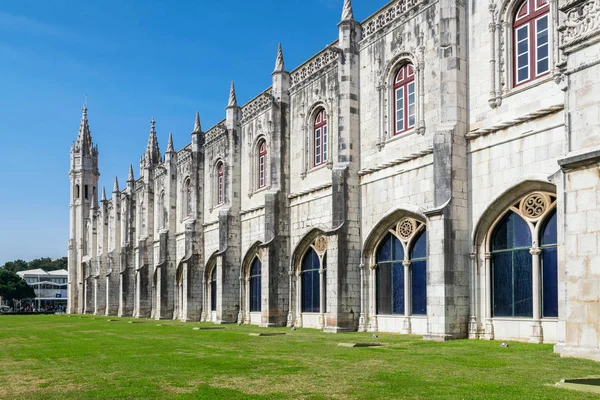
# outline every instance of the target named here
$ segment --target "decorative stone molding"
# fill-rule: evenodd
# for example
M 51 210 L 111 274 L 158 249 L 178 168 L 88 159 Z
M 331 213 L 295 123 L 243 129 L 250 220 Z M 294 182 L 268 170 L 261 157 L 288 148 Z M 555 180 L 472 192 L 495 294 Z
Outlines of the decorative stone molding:
M 570 0 L 561 6 L 561 11 L 565 13 L 566 17 L 558 29 L 560 33 L 560 49 L 567 54 L 577 48 L 578 45 L 596 36 L 600 35 L 600 0 Z
M 302 192 L 293 193 L 289 195 L 288 194 L 288 199 L 290 199 L 291 200 L 304 195 L 324 189 L 331 187 L 332 187 L 332 183 L 327 183 L 322 185 L 321 185 L 301 191 Z
M 388 168 L 404 163 L 420 158 L 433 153 L 433 147 L 428 147 L 427 149 L 402 157 L 398 158 L 386 163 L 380 164 L 374 167 L 370 168 L 363 169 L 358 172 L 358 175 L 361 176 L 367 175 Z
M 269 88 L 263 92 L 243 106 L 241 110 L 242 114 L 241 122 L 245 122 L 250 119 L 256 116 L 262 112 L 268 109 L 273 103 L 273 99 L 272 88 Z
M 408 241 L 417 229 L 417 222 L 413 219 L 409 218 L 405 218 L 397 224 L 396 231 L 397 235 L 403 240 Z
M 306 62 L 291 72 L 291 86 L 294 87 L 306 80 L 337 60 L 339 56 L 338 52 L 331 50 L 331 47 L 337 44 L 337 41 L 336 41 Z
M 205 136 L 206 142 L 205 142 L 207 146 L 211 143 L 215 141 L 220 138 L 226 134 L 227 130 L 225 126 L 225 121 L 223 120 L 213 127 L 206 132 Z
M 494 133 L 501 130 L 507 129 L 511 127 L 543 117 L 560 111 L 564 109 L 564 104 L 558 104 L 538 110 L 507 121 L 501 122 L 485 128 L 477 129 L 468 133 L 465 137 L 470 140 L 483 136 Z
M 240 211 L 240 216 L 244 216 L 251 213 L 262 210 L 266 207 L 263 206 L 259 206 L 249 209 Z
M 363 33 L 363 39 L 365 39 L 397 20 L 403 21 L 406 19 L 411 17 L 419 12 L 421 7 L 429 4 L 429 0 L 399 0 L 394 2 L 389 6 L 384 8 L 370 17 L 362 23 Z
M 325 236 L 319 236 L 315 241 L 313 245 L 313 246 L 315 250 L 319 255 L 323 255 L 327 249 L 327 240 Z
M 530 219 L 537 219 L 545 213 L 549 206 L 550 202 L 550 198 L 547 194 L 541 193 L 536 192 L 528 196 L 521 202 L 520 209 L 521 213 L 526 216 Z

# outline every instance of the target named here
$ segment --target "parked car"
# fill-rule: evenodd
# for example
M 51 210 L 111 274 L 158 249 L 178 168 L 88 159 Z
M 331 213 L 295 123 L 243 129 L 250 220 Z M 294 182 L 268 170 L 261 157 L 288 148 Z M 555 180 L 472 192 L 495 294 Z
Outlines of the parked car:
M 0 306 L 0 313 L 4 313 L 12 311 L 11 310 L 11 308 L 7 306 L 1 305 Z

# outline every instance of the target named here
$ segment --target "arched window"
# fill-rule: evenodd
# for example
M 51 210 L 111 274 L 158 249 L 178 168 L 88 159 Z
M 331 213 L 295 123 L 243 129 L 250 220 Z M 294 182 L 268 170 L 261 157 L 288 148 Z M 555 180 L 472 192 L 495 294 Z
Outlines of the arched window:
M 316 313 L 321 312 L 320 304 L 321 292 L 320 277 L 321 259 L 314 249 L 311 247 L 305 255 L 302 262 L 301 269 L 301 274 L 302 296 L 301 302 L 302 308 L 302 312 L 312 312 Z M 326 268 L 326 256 L 322 257 L 324 275 Z M 324 283 L 325 281 L 325 275 L 324 276 Z
M 185 211 L 187 216 L 190 216 L 192 212 L 192 195 L 191 182 L 190 178 L 187 178 L 185 184 L 185 200 L 186 204 Z
M 262 264 L 260 260 L 256 257 L 252 263 L 250 269 L 249 283 L 250 299 L 250 312 L 261 312 L 261 272 Z
M 212 270 L 211 274 L 210 283 L 211 307 L 211 311 L 216 311 L 217 309 L 217 271 L 216 273 L 217 267 L 215 266 Z
M 87 201 L 88 198 L 88 185 L 85 185 L 84 188 L 84 196 Z
M 394 131 L 396 135 L 407 131 L 411 129 L 415 126 L 415 81 L 414 66 L 409 63 L 401 67 L 396 74 L 394 81 L 394 106 L 395 124 Z
M 493 317 L 532 317 L 533 307 L 532 276 L 532 256 L 530 252 L 532 245 L 531 231 L 525 220 L 511 210 L 500 222 L 493 232 L 491 245 L 492 261 L 492 299 Z
M 399 239 L 389 232 L 379 246 L 376 255 L 377 268 L 376 277 L 377 295 L 376 308 L 378 314 L 405 314 L 404 265 L 404 249 Z
M 547 218 L 541 230 L 541 238 L 540 242 L 542 251 L 541 255 L 542 269 L 542 317 L 550 318 L 554 318 L 558 317 L 558 271 L 557 248 L 557 233 L 556 210 L 554 210 Z
M 427 295 L 426 297 L 427 284 L 426 265 L 427 267 L 426 256 L 426 230 L 422 230 L 415 239 L 410 252 L 410 256 L 412 276 L 411 282 L 412 304 L 412 315 L 427 315 Z
M 225 195 L 225 189 L 224 172 L 223 163 L 219 162 L 217 166 L 217 204 L 220 205 L 224 203 Z
M 75 198 L 78 199 L 80 198 L 80 187 L 79 185 L 75 185 Z
M 321 109 L 317 114 L 314 121 L 314 130 L 313 128 L 314 136 L 313 140 L 314 146 L 313 145 L 314 152 L 314 166 L 322 165 L 327 162 L 328 154 L 328 136 L 327 117 L 325 109 Z
M 514 86 L 528 82 L 548 73 L 549 71 L 549 4 L 547 0 L 524 0 L 518 8 L 514 18 L 513 30 L 514 42 L 513 55 L 514 63 Z
M 266 173 L 267 151 L 266 140 L 261 140 L 258 144 L 258 188 L 262 188 L 266 186 Z
M 160 193 L 159 202 L 158 213 L 159 221 L 159 228 L 165 228 L 168 224 L 168 216 L 166 204 L 165 199 L 165 195 L 164 191 Z

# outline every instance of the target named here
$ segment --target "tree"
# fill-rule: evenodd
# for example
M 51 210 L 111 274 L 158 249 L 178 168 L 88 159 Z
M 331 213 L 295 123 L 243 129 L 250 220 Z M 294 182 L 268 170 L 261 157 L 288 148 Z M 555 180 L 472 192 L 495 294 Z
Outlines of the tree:
M 10 271 L 15 273 L 20 271 L 24 271 L 28 269 L 29 269 L 28 263 L 24 260 L 18 259 L 18 260 L 6 262 L 2 268 L 5 270 Z
M 35 298 L 35 291 L 19 276 L 15 273 L 1 268 L 0 273 L 0 296 L 11 301 L 14 300 L 20 300 L 28 298 Z

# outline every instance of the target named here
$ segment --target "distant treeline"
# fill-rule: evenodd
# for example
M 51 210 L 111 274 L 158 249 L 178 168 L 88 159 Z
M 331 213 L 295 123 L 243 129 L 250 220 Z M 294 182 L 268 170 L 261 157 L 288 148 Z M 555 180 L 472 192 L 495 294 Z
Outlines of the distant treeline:
M 47 257 L 43 257 L 41 258 L 35 259 L 29 262 L 20 259 L 12 261 L 7 262 L 1 267 L 4 269 L 15 273 L 21 271 L 37 269 L 42 269 L 48 271 L 58 270 L 63 269 L 68 269 L 68 258 L 64 257 L 56 259 L 52 259 Z

